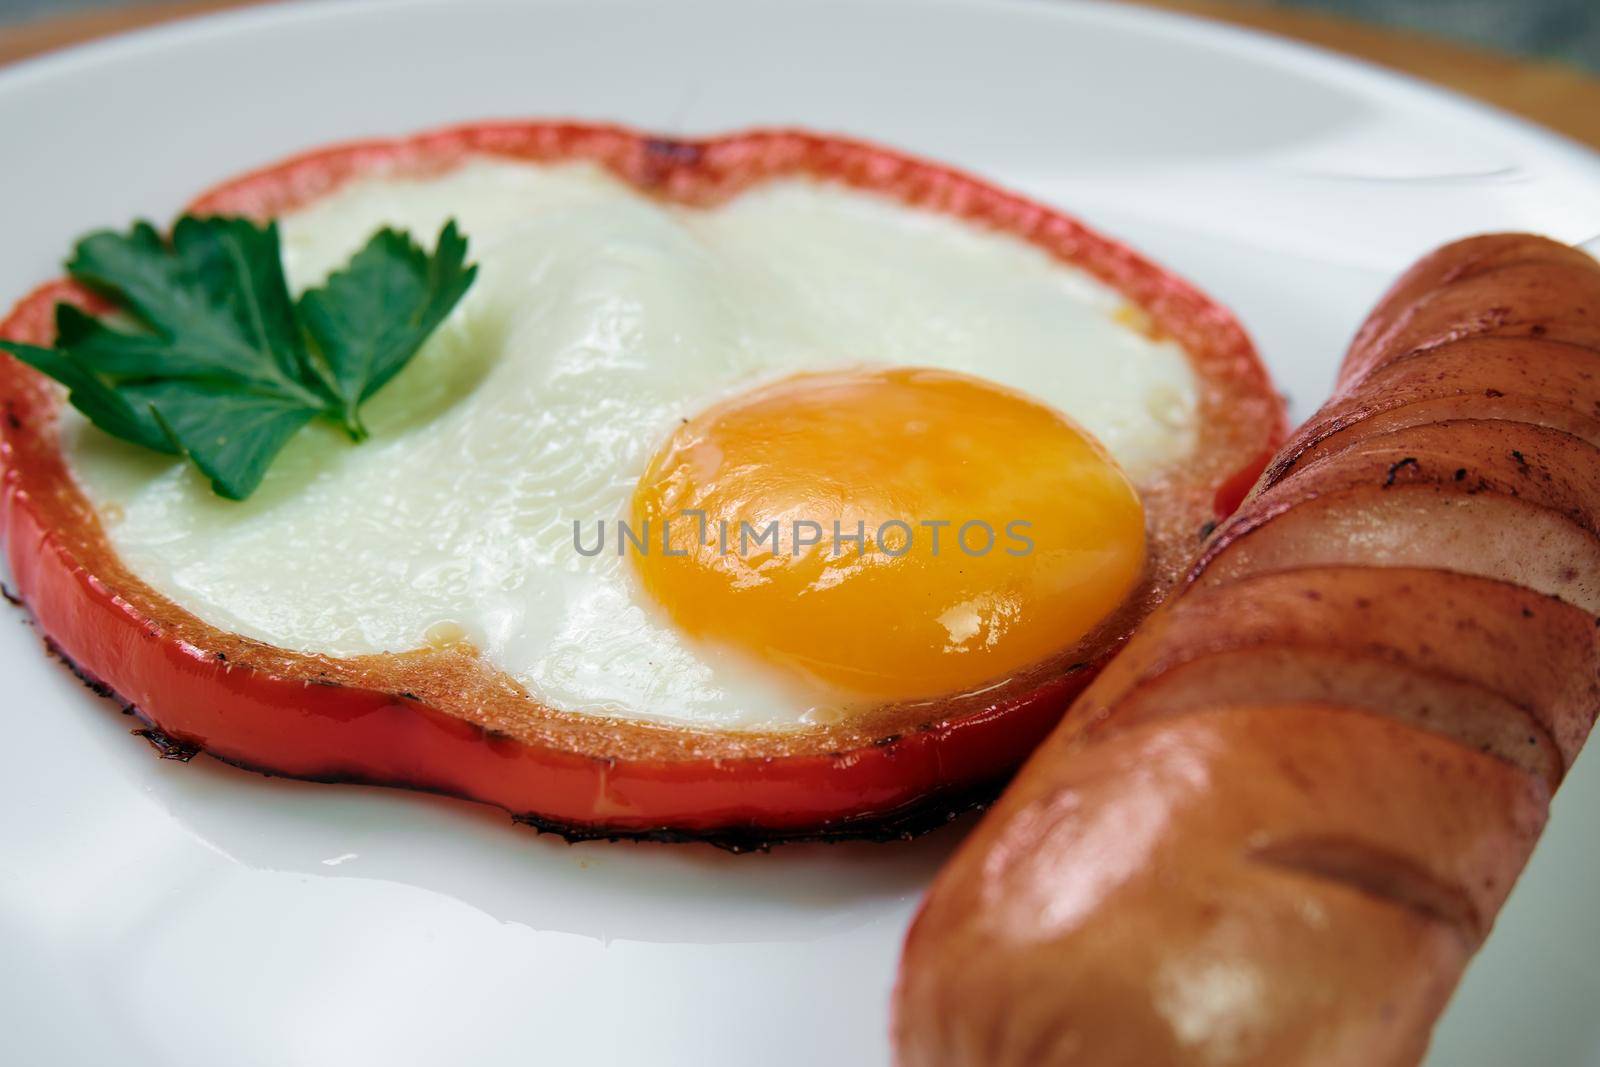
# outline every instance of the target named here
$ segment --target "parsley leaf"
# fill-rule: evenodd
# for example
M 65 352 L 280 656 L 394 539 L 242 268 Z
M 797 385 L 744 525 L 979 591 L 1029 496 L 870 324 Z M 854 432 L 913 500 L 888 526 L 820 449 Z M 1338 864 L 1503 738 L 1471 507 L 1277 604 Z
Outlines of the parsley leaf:
M 157 451 L 178 454 L 181 450 L 176 446 L 148 408 L 134 403 L 98 376 L 68 350 L 46 348 L 0 341 L 0 348 L 69 387 L 69 402 L 95 424 L 114 436 Z
M 66 267 L 72 276 L 114 300 L 137 326 L 133 331 L 115 328 L 69 304 L 57 305 L 57 345 L 47 348 L 0 341 L 0 348 L 67 386 L 71 403 L 103 431 L 143 447 L 188 457 L 223 497 L 241 500 L 251 495 L 287 441 L 315 417 L 333 419 L 358 441 L 366 437 L 358 408 L 402 368 L 461 299 L 477 270 L 465 263 L 467 247 L 452 221 L 446 224 L 431 255 L 398 230 L 384 229 L 324 284 L 292 300 L 284 275 L 277 227 L 240 218 L 184 216 L 175 226 L 169 243 L 149 223 L 137 222 L 127 234 L 99 231 L 79 241 Z
M 474 280 L 476 266 L 465 266 L 466 244 L 452 221 L 446 224 L 431 257 L 406 234 L 390 229 L 381 230 L 342 270 L 331 275 L 322 287 L 304 293 L 297 306 L 301 317 L 331 372 L 333 389 L 346 425 L 358 439 L 365 436 L 356 408 L 393 377 L 444 318 Z
M 225 381 L 157 379 L 127 386 L 124 392 L 134 404 L 143 403 L 152 411 L 168 436 L 211 481 L 213 490 L 223 497 L 238 500 L 246 499 L 260 483 L 272 461 L 290 438 L 320 412 L 291 398 L 236 388 Z

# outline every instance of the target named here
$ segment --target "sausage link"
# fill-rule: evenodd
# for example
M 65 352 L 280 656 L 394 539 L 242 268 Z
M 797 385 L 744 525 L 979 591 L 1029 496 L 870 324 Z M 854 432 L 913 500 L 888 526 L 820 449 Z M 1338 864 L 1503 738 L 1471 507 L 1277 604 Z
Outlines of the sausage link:
M 1187 580 L 1091 686 L 938 878 L 908 936 L 895 997 L 895 1046 L 902 1067 L 1399 1067 L 1421 1060 L 1434 1023 L 1532 851 L 1554 791 L 1590 731 L 1600 700 L 1600 263 L 1545 238 L 1514 234 L 1471 238 L 1434 251 L 1399 279 L 1355 336 L 1334 397 L 1288 441 L 1234 517 L 1212 535 Z

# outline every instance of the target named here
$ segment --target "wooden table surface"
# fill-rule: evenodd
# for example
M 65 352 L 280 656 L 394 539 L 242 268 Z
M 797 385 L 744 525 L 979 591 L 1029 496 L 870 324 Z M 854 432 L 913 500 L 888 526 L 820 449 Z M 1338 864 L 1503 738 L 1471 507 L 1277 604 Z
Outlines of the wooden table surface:
M 1318 13 L 1261 6 L 1236 0 L 1129 0 L 1279 34 L 1342 52 L 1443 85 L 1523 116 L 1600 149 L 1600 78 L 1560 64 L 1520 59 L 1419 34 L 1389 29 Z M 130 29 L 259 1 L 260 0 L 187 0 L 65 16 L 11 26 L 0 32 L 0 65 Z

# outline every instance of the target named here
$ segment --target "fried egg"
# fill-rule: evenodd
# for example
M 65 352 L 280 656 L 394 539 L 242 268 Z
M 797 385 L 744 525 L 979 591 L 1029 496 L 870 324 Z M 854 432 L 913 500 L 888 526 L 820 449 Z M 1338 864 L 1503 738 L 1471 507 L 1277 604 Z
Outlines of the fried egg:
M 472 291 L 414 361 L 365 408 L 372 439 L 359 446 L 321 425 L 296 436 L 248 502 L 218 499 L 188 465 L 113 441 L 68 411 L 61 417 L 69 463 L 122 559 L 151 587 L 212 625 L 294 651 L 348 656 L 468 643 L 545 705 L 565 711 L 735 729 L 768 729 L 833 719 L 861 703 L 927 698 L 986 686 L 1088 633 L 1138 581 L 1145 541 L 1137 486 L 1181 465 L 1197 446 L 1199 386 L 1183 348 L 1142 328 L 1119 293 L 1020 239 L 876 195 L 810 179 L 772 180 L 709 209 L 664 203 L 587 164 L 537 165 L 481 158 L 436 176 L 360 179 L 280 219 L 287 273 L 296 289 L 317 283 L 384 224 L 427 236 L 457 218 L 481 270 Z

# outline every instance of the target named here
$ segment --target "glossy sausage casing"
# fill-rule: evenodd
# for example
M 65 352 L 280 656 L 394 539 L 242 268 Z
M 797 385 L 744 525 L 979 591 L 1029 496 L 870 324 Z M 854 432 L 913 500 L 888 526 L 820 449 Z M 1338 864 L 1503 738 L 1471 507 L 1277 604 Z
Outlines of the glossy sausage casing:
M 1281 451 L 1237 515 L 1213 536 L 1181 591 L 1155 614 L 1081 698 L 938 880 L 908 937 L 894 1008 L 898 1060 L 904 1067 L 1177 1067 L 1401 1067 L 1421 1060 L 1435 1021 L 1530 855 L 1554 791 L 1590 731 L 1600 696 L 1600 264 L 1562 245 L 1524 234 L 1461 241 L 1431 254 L 1398 281 L 1355 338 L 1336 395 Z

